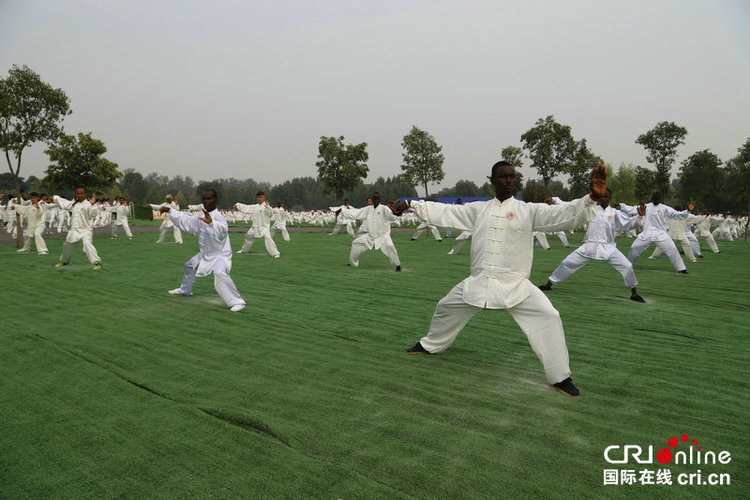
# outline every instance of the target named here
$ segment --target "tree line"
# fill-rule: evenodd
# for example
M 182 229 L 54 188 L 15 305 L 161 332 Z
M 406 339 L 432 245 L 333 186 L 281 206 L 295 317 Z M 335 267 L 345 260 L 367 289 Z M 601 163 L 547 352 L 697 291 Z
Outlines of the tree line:
M 370 183 L 364 182 L 369 173 L 367 143 L 346 144 L 344 136 L 321 136 L 316 164 L 318 176 L 298 177 L 277 185 L 251 179 L 220 178 L 196 181 L 189 177 L 152 174 L 143 175 L 131 167 L 121 171 L 118 164 L 104 157 L 107 147 L 90 133 L 65 134 L 61 123 L 71 112 L 69 100 L 62 90 L 53 88 L 27 67 L 12 66 L 6 79 L 0 79 L 0 148 L 4 152 L 10 173 L 0 175 L 0 189 L 30 189 L 68 195 L 73 188 L 83 186 L 105 197 L 123 196 L 136 204 L 158 202 L 171 193 L 182 205 L 199 203 L 202 189 L 210 186 L 218 191 L 223 209 L 238 201 L 253 201 L 258 190 L 263 190 L 270 199 L 285 202 L 290 209 L 320 209 L 339 204 L 345 197 L 360 205 L 373 191 L 379 191 L 384 199 L 408 197 L 424 196 L 450 196 L 455 197 L 494 196 L 488 181 L 479 185 L 468 179 L 459 180 L 454 186 L 430 193 L 430 185 L 439 183 L 445 178 L 443 149 L 431 134 L 415 126 L 403 137 L 401 172 L 386 178 L 380 177 Z M 662 191 L 665 201 L 683 204 L 694 198 L 703 208 L 737 213 L 750 211 L 750 138 L 738 148 L 738 154 L 724 162 L 708 149 L 696 152 L 683 160 L 676 179 L 670 181 L 679 146 L 685 143 L 687 128 L 666 120 L 634 139 L 645 148 L 647 161 L 653 168 L 621 164 L 616 170 L 608 164 L 608 182 L 615 200 L 631 204 L 650 198 L 653 191 Z M 570 200 L 589 192 L 589 174 L 595 166 L 607 163 L 590 149 L 585 138 L 575 140 L 570 126 L 559 123 L 550 115 L 540 119 L 520 137 L 520 144 L 503 147 L 499 154 L 519 171 L 515 194 L 528 201 L 541 201 L 551 195 Z M 50 163 L 43 178 L 19 176 L 24 149 L 38 142 L 46 143 Z M 539 177 L 525 182 L 519 173 L 526 160 Z

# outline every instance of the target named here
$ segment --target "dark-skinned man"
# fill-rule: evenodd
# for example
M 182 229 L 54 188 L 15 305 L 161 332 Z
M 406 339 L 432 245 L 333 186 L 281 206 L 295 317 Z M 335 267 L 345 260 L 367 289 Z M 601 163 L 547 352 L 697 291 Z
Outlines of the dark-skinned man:
M 335 213 L 340 213 L 351 219 L 363 221 L 362 225 L 366 227 L 367 232 L 361 234 L 352 242 L 349 260 L 349 265 L 359 267 L 359 257 L 365 250 L 379 249 L 387 256 L 397 272 L 401 271 L 399 256 L 391 237 L 391 224 L 396 218 L 393 207 L 380 204 L 381 198 L 379 192 L 372 194 L 372 204 L 359 209 L 351 208 L 339 208 Z M 401 215 L 400 211 L 397 215 Z
M 193 286 L 197 277 L 203 277 L 213 273 L 215 289 L 233 313 L 242 310 L 246 305 L 229 274 L 232 264 L 232 252 L 228 235 L 228 225 L 224 217 L 217 208 L 218 197 L 214 189 L 203 190 L 202 201 L 202 217 L 198 215 L 189 216 L 169 206 L 160 207 L 160 213 L 167 213 L 173 223 L 181 230 L 198 236 L 199 253 L 185 263 L 183 279 L 180 287 L 168 292 L 174 295 L 192 296 Z
M 429 353 L 436 354 L 448 348 L 471 318 L 482 309 L 504 309 L 508 311 L 526 335 L 532 348 L 543 365 L 548 383 L 562 393 L 577 398 L 580 392 L 572 382 L 567 349 L 560 315 L 543 292 L 528 280 L 533 260 L 533 232 L 538 231 L 559 231 L 581 226 L 594 218 L 596 202 L 604 195 L 606 187 L 606 170 L 599 166 L 592 172 L 592 189 L 590 194 L 564 205 L 548 205 L 544 203 L 525 203 L 512 197 L 516 179 L 515 169 L 508 161 L 501 161 L 492 166 L 490 181 L 495 191 L 495 199 L 463 205 L 449 205 L 424 201 L 404 202 L 395 207 L 399 213 L 409 206 L 420 219 L 436 225 L 472 232 L 471 275 L 456 286 L 438 303 L 427 334 L 413 347 L 406 351 L 411 354 Z

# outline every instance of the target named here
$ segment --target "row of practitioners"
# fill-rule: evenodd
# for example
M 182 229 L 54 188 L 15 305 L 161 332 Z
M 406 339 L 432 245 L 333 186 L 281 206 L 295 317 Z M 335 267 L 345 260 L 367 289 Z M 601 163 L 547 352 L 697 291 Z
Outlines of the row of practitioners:
M 569 396 L 576 397 L 581 393 L 572 381 L 566 344 L 560 316 L 542 290 L 529 281 L 534 249 L 534 232 L 567 231 L 589 223 L 584 244 L 594 244 L 583 257 L 605 259 L 598 247 L 612 245 L 616 232 L 639 223 L 644 225 L 643 238 L 648 243 L 664 241 L 651 224 L 661 224 L 665 233 L 664 217 L 678 218 L 684 216 L 656 201 L 636 208 L 636 215 L 614 214 L 610 211 L 605 169 L 601 166 L 592 172 L 591 193 L 579 199 L 560 204 L 524 203 L 511 196 L 515 186 L 515 170 L 508 162 L 502 161 L 492 166 L 490 179 L 497 195 L 491 200 L 463 205 L 449 205 L 427 201 L 408 201 L 383 205 L 377 192 L 372 196 L 372 204 L 359 209 L 342 208 L 339 213 L 363 222 L 364 232 L 355 238 L 350 255 L 350 264 L 357 267 L 359 254 L 368 249 L 382 249 L 399 271 L 398 255 L 390 237 L 391 222 L 409 209 L 425 223 L 472 233 L 471 275 L 457 285 L 438 303 L 427 333 L 412 347 L 406 350 L 410 354 L 437 354 L 447 349 L 470 319 L 482 309 L 505 309 L 519 325 L 540 361 L 550 386 Z M 189 215 L 168 206 L 160 207 L 174 225 L 198 237 L 199 253 L 184 264 L 183 278 L 179 287 L 168 292 L 175 295 L 191 296 L 196 278 L 213 274 L 215 288 L 231 311 L 240 311 L 247 305 L 230 277 L 232 254 L 228 236 L 228 224 L 221 212 L 216 209 L 218 198 L 214 189 L 203 192 L 201 214 Z M 269 216 L 268 205 L 263 198 L 252 209 Z M 87 202 L 85 190 L 75 190 L 82 212 Z M 643 246 L 641 241 L 632 254 Z

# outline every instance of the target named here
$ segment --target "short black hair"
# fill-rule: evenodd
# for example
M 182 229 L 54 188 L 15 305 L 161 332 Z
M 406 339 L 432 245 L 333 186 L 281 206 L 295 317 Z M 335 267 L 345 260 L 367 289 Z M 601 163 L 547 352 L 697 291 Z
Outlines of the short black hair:
M 204 193 L 209 192 L 211 192 L 213 196 L 213 198 L 218 199 L 218 195 L 215 189 L 212 188 L 208 188 L 203 190 Z
M 256 197 L 259 196 L 263 196 L 265 195 L 264 191 L 260 190 L 256 193 Z
M 39 197 L 39 194 L 35 192 L 32 192 L 28 195 L 31 197 Z
M 492 166 L 491 172 L 491 176 L 494 177 L 497 169 L 501 167 L 510 167 L 515 169 L 513 165 L 509 162 L 505 160 L 500 160 Z

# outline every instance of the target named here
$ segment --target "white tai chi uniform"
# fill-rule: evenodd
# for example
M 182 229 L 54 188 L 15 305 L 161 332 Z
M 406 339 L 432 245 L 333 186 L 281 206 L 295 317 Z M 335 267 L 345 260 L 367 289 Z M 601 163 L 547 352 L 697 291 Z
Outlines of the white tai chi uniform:
M 636 287 L 638 283 L 631 262 L 616 248 L 615 237 L 618 232 L 625 231 L 635 227 L 639 222 L 640 217 L 629 216 L 610 206 L 603 210 L 601 206 L 596 206 L 596 216 L 589 224 L 582 244 L 564 259 L 549 278 L 550 283 L 562 283 L 579 269 L 593 260 L 605 261 L 616 269 L 622 275 L 627 287 L 632 288 Z
M 455 239 L 453 248 L 447 253 L 450 255 L 454 255 L 458 254 L 463 247 L 472 237 L 472 233 L 468 231 L 462 231 Z
M 660 247 L 664 253 L 668 256 L 675 270 L 680 271 L 686 270 L 686 267 L 680 256 L 677 248 L 667 232 L 665 218 L 676 219 L 685 219 L 689 212 L 686 210 L 679 212 L 668 206 L 661 203 L 657 205 L 649 202 L 646 206 L 646 213 L 643 220 L 643 230 L 633 242 L 629 251 L 627 258 L 632 263 L 653 243 Z
M 391 209 L 386 205 L 380 204 L 376 207 L 371 205 L 356 209 L 352 208 L 348 209 L 344 208 L 341 213 L 354 220 L 362 220 L 367 232 L 359 235 L 353 240 L 349 260 L 349 264 L 355 267 L 359 267 L 359 257 L 365 250 L 379 249 L 388 257 L 392 265 L 401 266 L 397 250 L 391 238 L 391 224 L 396 218 Z
M 196 277 L 203 277 L 213 273 L 215 289 L 229 308 L 245 304 L 229 274 L 232 266 L 232 252 L 228 235 L 228 225 L 223 215 L 216 209 L 209 213 L 212 221 L 209 225 L 200 219 L 198 215 L 191 216 L 171 208 L 168 215 L 175 225 L 184 231 L 198 236 L 199 253 L 185 263 L 183 278 L 179 290 L 182 295 L 191 296 Z
M 16 205 L 15 210 L 26 218 L 27 226 L 24 235 L 24 246 L 17 252 L 29 252 L 32 238 L 33 236 L 38 254 L 44 255 L 49 253 L 45 242 L 42 236 L 45 228 L 43 217 L 44 217 L 43 203 L 39 202 L 37 208 L 33 204 L 25 205 Z
M 679 242 L 687 259 L 694 263 L 697 261 L 693 248 L 687 236 L 687 230 L 686 219 L 676 220 L 666 220 L 667 229 L 667 233 L 675 243 Z M 649 257 L 651 259 L 658 257 L 664 253 L 661 248 L 657 246 Z
M 238 211 L 251 215 L 253 224 L 246 234 L 241 248 L 237 253 L 247 253 L 254 243 L 257 238 L 264 238 L 266 251 L 273 257 L 277 259 L 280 255 L 277 246 L 271 237 L 270 228 L 270 222 L 273 215 L 273 209 L 269 206 L 267 202 L 261 204 L 247 205 L 240 203 L 236 203 Z
M 165 240 L 165 236 L 169 228 L 173 230 L 174 239 L 176 244 L 182 244 L 183 242 L 180 229 L 172 223 L 171 219 L 167 215 L 159 228 L 159 237 L 156 243 L 163 243 Z M 159 205 L 149 204 L 152 210 L 159 211 L 161 207 L 166 206 L 179 211 L 180 207 L 174 200 L 171 203 L 165 202 Z
M 427 230 L 429 230 L 433 236 L 437 241 L 443 241 L 439 231 L 435 225 L 429 224 L 423 222 L 420 223 L 411 237 L 411 240 L 416 240 Z
M 287 219 L 289 217 L 289 213 L 282 207 L 273 208 L 272 226 L 270 230 L 271 238 L 275 232 L 281 232 L 283 241 L 290 241 L 290 236 L 286 227 Z
M 335 220 L 334 230 L 328 235 L 333 235 L 338 233 L 341 229 L 342 226 L 346 226 L 347 233 L 354 237 L 355 234 L 353 226 L 355 219 L 353 219 L 347 215 L 345 215 L 344 210 L 356 210 L 356 208 L 346 204 L 338 207 L 329 207 L 332 212 L 336 212 L 341 209 L 341 212 Z
M 526 335 L 531 346 L 543 365 L 548 382 L 552 384 L 562 381 L 570 376 L 569 359 L 560 315 L 543 292 L 529 281 L 533 257 L 533 231 L 557 231 L 578 227 L 595 217 L 595 203 L 588 195 L 565 205 L 548 205 L 544 203 L 525 203 L 511 197 L 502 202 L 497 199 L 463 205 L 450 205 L 424 201 L 411 202 L 411 207 L 420 218 L 433 224 L 472 232 L 471 261 L 471 275 L 456 286 L 438 303 L 427 334 L 419 342 L 429 353 L 439 353 L 448 348 L 462 329 L 474 315 L 482 309 L 506 309 Z
M 92 243 L 93 234 L 92 225 L 92 219 L 98 215 L 99 209 L 87 200 L 80 202 L 72 200 L 67 200 L 55 195 L 52 200 L 57 206 L 71 213 L 70 228 L 66 237 L 61 254 L 60 261 L 64 264 L 69 264 L 71 261 L 72 254 L 75 243 L 82 241 L 83 250 L 90 263 L 95 264 L 102 263 L 95 248 Z
M 710 228 L 713 217 L 708 215 L 704 215 L 700 217 L 700 220 L 696 221 L 696 227 L 695 234 L 696 238 L 701 239 L 705 239 L 709 247 L 713 253 L 719 253 L 719 250 L 715 240 L 711 232 Z
M 132 239 L 132 233 L 129 227 L 128 219 L 130 212 L 130 207 L 127 205 L 117 205 L 108 210 L 116 213 L 116 219 L 111 228 L 111 235 L 113 239 L 117 238 L 118 227 L 122 227 L 124 232 L 129 239 Z

